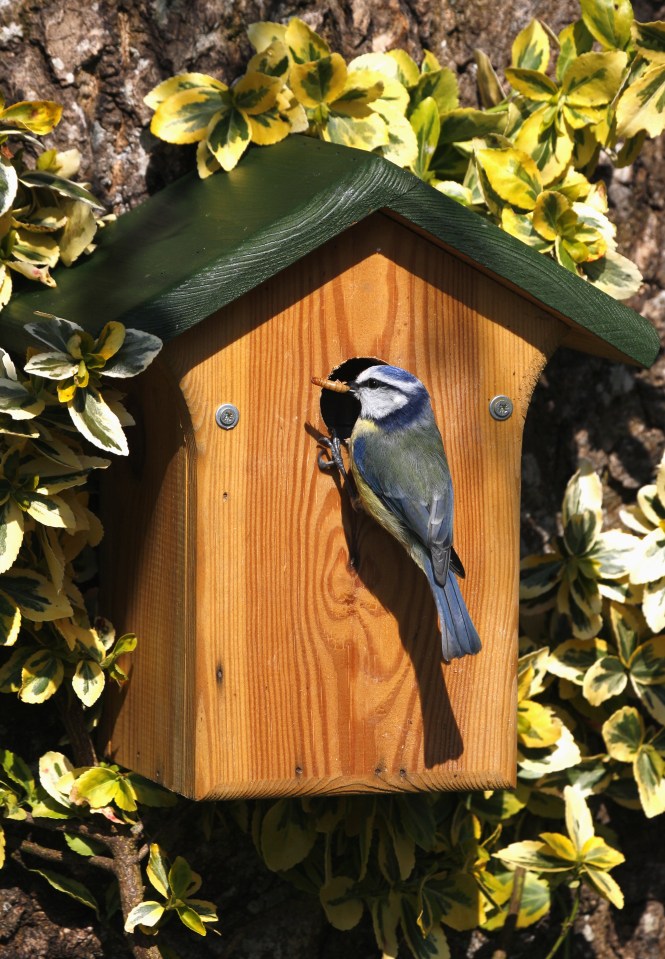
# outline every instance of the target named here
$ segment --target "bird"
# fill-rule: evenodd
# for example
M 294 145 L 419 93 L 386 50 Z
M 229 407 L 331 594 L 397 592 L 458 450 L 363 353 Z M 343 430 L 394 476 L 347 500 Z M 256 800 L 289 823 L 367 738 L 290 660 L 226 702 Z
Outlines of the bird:
M 457 577 L 465 577 L 464 568 L 453 547 L 453 485 L 442 438 L 436 423 L 429 394 L 423 383 L 413 374 L 396 366 L 382 364 L 369 366 L 349 382 L 312 377 L 312 382 L 322 388 L 351 393 L 360 404 L 360 411 L 350 435 L 348 447 L 351 473 L 362 508 L 397 540 L 426 575 L 437 608 L 443 657 L 447 661 L 480 652 L 481 641 L 460 592 Z M 325 442 L 336 465 L 345 473 L 337 437 Z

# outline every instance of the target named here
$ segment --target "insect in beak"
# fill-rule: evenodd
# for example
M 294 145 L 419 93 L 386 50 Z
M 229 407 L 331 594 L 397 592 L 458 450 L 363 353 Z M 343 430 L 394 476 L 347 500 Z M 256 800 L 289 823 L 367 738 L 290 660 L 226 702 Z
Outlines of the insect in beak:
M 311 377 L 311 383 L 319 387 L 339 393 L 353 392 L 350 385 L 342 381 L 336 381 L 325 378 Z

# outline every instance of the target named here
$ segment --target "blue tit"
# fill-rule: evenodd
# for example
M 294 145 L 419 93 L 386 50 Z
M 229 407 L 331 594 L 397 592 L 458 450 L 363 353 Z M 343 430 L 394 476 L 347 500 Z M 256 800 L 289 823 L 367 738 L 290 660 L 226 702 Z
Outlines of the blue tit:
M 401 543 L 427 577 L 437 607 L 444 660 L 449 660 L 480 651 L 481 642 L 461 595 L 456 577 L 466 575 L 453 546 L 453 492 L 451 476 L 440 432 L 436 424 L 428 392 L 420 380 L 405 370 L 389 365 L 375 365 L 366 369 L 349 383 L 313 378 L 314 384 L 340 392 L 351 392 L 360 403 L 360 412 L 350 436 L 349 447 L 351 471 L 362 508 Z

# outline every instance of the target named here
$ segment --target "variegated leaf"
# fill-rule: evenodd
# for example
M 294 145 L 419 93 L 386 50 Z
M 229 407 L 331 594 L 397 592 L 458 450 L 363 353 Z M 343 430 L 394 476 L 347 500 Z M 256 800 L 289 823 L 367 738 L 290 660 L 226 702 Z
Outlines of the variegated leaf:
M 320 901 L 328 920 L 333 927 L 345 931 L 354 928 L 361 919 L 364 907 L 362 899 L 354 894 L 356 883 L 354 879 L 344 876 L 336 876 L 322 885 L 319 892 Z
M 527 210 L 533 210 L 542 188 L 539 171 L 531 157 L 516 148 L 507 146 L 499 149 L 476 149 L 475 156 L 493 190 L 504 200 L 512 206 Z
M 76 528 L 75 518 L 69 506 L 63 498 L 57 495 L 42 495 L 35 493 L 25 497 L 27 501 L 26 511 L 35 521 L 49 527 L 60 528 L 71 530 Z
M 583 20 L 587 28 L 596 40 L 604 47 L 611 50 L 617 49 L 622 50 L 627 46 L 631 38 L 631 28 L 633 21 L 633 12 L 630 0 L 580 0 Z
M 584 23 L 580 20 L 565 27 L 559 34 L 559 52 L 556 67 L 556 78 L 560 83 L 568 68 L 580 55 L 591 51 L 593 44 L 593 37 Z
M 378 946 L 382 951 L 382 959 L 396 959 L 398 950 L 397 929 L 400 917 L 400 897 L 393 889 L 387 895 L 371 897 L 368 904 L 372 918 L 374 934 Z
M 73 690 L 84 705 L 89 708 L 98 700 L 103 691 L 105 683 L 105 674 L 99 664 L 91 660 L 84 660 L 77 664 L 72 681 Z
M 152 109 L 155 110 L 165 101 L 176 94 L 193 89 L 210 88 L 221 93 L 227 90 L 227 86 L 209 75 L 197 73 L 183 73 L 169 78 L 156 86 L 144 98 L 144 103 Z
M 17 558 L 24 537 L 24 524 L 23 513 L 13 500 L 9 499 L 0 513 L 0 573 L 4 573 L 12 567 Z
M 665 726 L 665 684 L 651 685 L 643 685 L 636 681 L 631 676 L 633 687 L 635 691 L 647 712 L 661 725 Z
M 403 85 L 409 89 L 417 85 L 420 75 L 417 64 L 404 50 L 389 50 L 386 55 L 394 59 L 397 65 L 397 77 Z
M 292 17 L 289 22 L 283 38 L 294 64 L 302 64 L 324 58 L 329 54 L 329 48 L 326 42 L 305 23 L 297 17 Z
M 150 128 L 152 133 L 167 142 L 181 144 L 197 142 L 205 137 L 210 123 L 217 114 L 227 111 L 230 107 L 230 96 L 227 90 L 223 91 L 215 87 L 200 87 L 184 90 L 168 98 L 159 105 L 152 119 Z
M 631 706 L 627 706 L 618 710 L 603 724 L 602 733 L 609 755 L 620 762 L 632 762 L 637 756 L 644 739 L 645 730 L 642 718 L 637 709 Z
M 220 165 L 227 173 L 235 167 L 250 143 L 251 137 L 248 117 L 238 109 L 233 108 L 214 116 L 210 122 L 207 134 L 208 147 Z
M 610 622 L 613 636 L 617 645 L 619 656 L 623 663 L 628 666 L 632 657 L 640 642 L 643 628 L 643 623 L 635 610 L 627 606 L 612 603 L 610 610 Z
M 413 166 L 413 172 L 422 179 L 426 179 L 429 174 L 431 162 L 439 141 L 440 123 L 437 105 L 433 97 L 428 97 L 419 103 L 409 118 L 417 140 L 418 150 L 416 161 Z
M 62 106 L 56 102 L 45 100 L 34 100 L 30 101 L 18 101 L 0 112 L 0 124 L 7 126 L 16 126 L 39 136 L 49 134 L 59 122 L 62 114 Z
M 133 933 L 136 927 L 153 928 L 161 919 L 165 911 L 165 906 L 156 901 L 147 900 L 141 902 L 130 911 L 125 922 L 124 928 L 127 933 Z
M 263 817 L 260 836 L 260 848 L 267 867 L 274 871 L 286 870 L 300 862 L 310 853 L 316 839 L 314 823 L 299 807 L 296 800 L 283 799 L 274 803 Z
M 90 245 L 97 231 L 97 222 L 90 205 L 79 200 L 64 200 L 67 215 L 66 222 L 59 238 L 60 261 L 66 266 L 71 266 Z
M 518 740 L 526 747 L 542 748 L 553 745 L 558 741 L 561 730 L 561 722 L 555 715 L 550 707 L 532 700 L 524 700 L 518 704 L 517 719 L 517 726 Z
M 650 67 L 624 91 L 618 103 L 616 112 L 617 120 L 617 137 L 630 138 L 645 130 L 651 138 L 658 137 L 665 127 L 665 65 L 658 63 Z
M 640 749 L 633 766 L 635 778 L 641 803 L 648 819 L 665 812 L 665 763 L 663 758 L 653 746 L 643 745 Z
M 0 585 L 2 589 L 19 607 L 23 616 L 31 622 L 40 622 L 51 621 L 72 615 L 72 608 L 65 593 L 57 590 L 44 576 L 31 570 L 20 569 L 16 570 L 11 569 L 0 578 Z
M 46 648 L 30 655 L 23 665 L 21 676 L 21 687 L 19 693 L 21 700 L 28 703 L 41 703 L 53 696 L 59 687 L 64 677 L 64 667 L 61 659 Z
M 71 199 L 83 201 L 93 207 L 102 210 L 103 206 L 93 194 L 80 185 L 62 176 L 49 171 L 36 169 L 22 172 L 20 176 L 20 182 L 29 187 L 45 188 L 51 190 L 60 195 Z
M 619 909 L 623 908 L 624 904 L 624 899 L 623 894 L 616 881 L 608 873 L 601 870 L 593 869 L 588 869 L 585 874 L 591 883 L 601 895 Z
M 274 108 L 282 83 L 280 79 L 260 73 L 253 72 L 245 74 L 232 88 L 234 106 L 248 116 L 253 116 Z
M 323 131 L 323 138 L 328 141 L 368 151 L 372 151 L 389 143 L 388 130 L 385 120 L 377 114 L 371 113 L 365 119 L 358 119 L 334 114 L 330 115 Z
M 69 355 L 68 343 L 74 335 L 84 333 L 83 329 L 74 322 L 46 313 L 38 313 L 47 319 L 26 324 L 25 329 L 31 336 L 48 346 L 52 350 L 65 355 Z
M 286 47 L 286 26 L 281 24 L 270 22 L 256 22 L 249 25 L 247 29 L 247 35 L 250 42 L 256 51 L 260 52 L 264 50 L 274 42 L 282 42 Z
M 582 640 L 576 639 L 566 641 L 555 648 L 548 657 L 547 666 L 549 672 L 576 685 L 581 686 L 588 670 L 600 659 L 606 656 L 608 652 L 608 644 L 603 640 L 596 638 L 590 640 Z
M 415 87 L 411 92 L 411 116 L 424 100 L 431 98 L 435 102 L 438 114 L 440 117 L 457 109 L 459 104 L 457 76 L 449 67 L 432 70 L 423 73 Z
M 532 840 L 526 840 L 519 842 L 514 842 L 492 855 L 507 864 L 516 867 L 521 867 L 527 870 L 539 873 L 564 872 L 570 868 L 570 862 L 563 861 L 549 845 L 542 841 Z M 564 840 L 568 837 L 560 836 Z
M 382 116 L 387 125 L 388 143 L 378 149 L 380 154 L 386 159 L 403 168 L 411 167 L 416 161 L 418 154 L 418 144 L 415 132 L 409 120 L 400 114 L 388 114 L 385 110 Z M 461 185 L 457 185 L 461 190 L 465 189 Z
M 271 77 L 275 77 L 285 82 L 288 75 L 290 64 L 287 46 L 280 40 L 274 39 L 262 50 L 254 55 L 250 60 L 247 67 L 247 74 L 257 72 Z
M 75 426 L 83 436 L 96 446 L 107 451 L 122 455 L 128 455 L 128 445 L 118 417 L 106 403 L 100 393 L 91 386 L 84 390 L 77 390 L 75 397 L 68 405 L 69 414 Z
M 533 19 L 516 37 L 512 45 L 512 54 L 511 63 L 512 67 L 544 72 L 548 69 L 550 52 L 549 36 L 538 20 Z
M 17 193 L 18 185 L 18 178 L 16 170 L 10 161 L 6 158 L 2 157 L 0 160 L 0 215 L 4 214 L 11 208 Z
M 506 78 L 513 88 L 520 94 L 533 102 L 548 103 L 554 99 L 558 93 L 557 85 L 545 73 L 535 69 L 513 68 L 507 68 L 505 72 Z
M 18 636 L 21 624 L 21 614 L 17 604 L 8 594 L 0 590 L 0 646 L 10 646 L 14 644 Z
M 313 61 L 293 64 L 289 77 L 289 85 L 298 101 L 305 107 L 313 109 L 325 103 L 330 104 L 339 98 L 343 92 L 346 84 L 347 74 L 347 67 L 342 57 L 335 53 Z
M 408 947 L 415 959 L 450 959 L 451 952 L 444 932 L 440 924 L 433 927 L 425 937 L 418 924 L 419 906 L 416 896 L 402 895 L 400 900 L 401 922 L 401 930 Z
M 554 749 L 545 753 L 542 749 L 531 752 L 527 749 L 521 749 L 518 757 L 519 775 L 522 780 L 530 781 L 573 766 L 580 762 L 581 754 L 573 735 L 566 726 L 562 724 L 560 737 Z
M 602 579 L 618 579 L 628 575 L 633 568 L 636 561 L 636 553 L 640 546 L 640 541 L 633 535 L 617 530 L 609 530 L 599 536 L 589 555 L 596 565 Z M 665 575 L 665 561 L 662 570 Z M 665 548 L 662 555 L 665 560 Z
M 627 55 L 621 51 L 601 53 L 592 52 L 583 54 L 570 64 L 563 78 L 562 85 L 562 93 L 565 98 L 566 104 L 578 108 L 584 113 L 587 108 L 594 109 L 610 103 L 614 98 L 620 87 L 627 64 Z M 595 114 L 589 113 L 589 117 L 592 121 Z
M 457 108 L 446 113 L 441 117 L 440 144 L 455 143 L 469 141 L 477 137 L 483 137 L 493 134 L 503 134 L 506 128 L 508 120 L 508 110 L 484 111 L 472 108 Z
M 643 685 L 657 685 L 665 683 L 665 635 L 660 635 L 647 640 L 636 648 L 631 657 L 628 664 L 632 678 L 637 682 Z
M 608 250 L 603 258 L 583 264 L 583 273 L 592 284 L 614 298 L 620 300 L 625 300 L 638 292 L 642 282 L 642 275 L 634 263 L 614 250 Z
M 140 330 L 130 329 L 125 329 L 122 345 L 119 349 L 106 363 L 102 372 L 103 376 L 123 378 L 137 375 L 147 368 L 162 348 L 162 342 L 158 337 Z
M 594 662 L 584 676 L 583 685 L 583 694 L 590 704 L 597 707 L 607 700 L 622 693 L 627 683 L 627 674 L 619 658 L 614 656 L 608 656 Z
M 665 23 L 660 21 L 642 23 L 634 22 L 633 27 L 633 35 L 636 48 L 643 57 L 653 63 L 665 64 Z

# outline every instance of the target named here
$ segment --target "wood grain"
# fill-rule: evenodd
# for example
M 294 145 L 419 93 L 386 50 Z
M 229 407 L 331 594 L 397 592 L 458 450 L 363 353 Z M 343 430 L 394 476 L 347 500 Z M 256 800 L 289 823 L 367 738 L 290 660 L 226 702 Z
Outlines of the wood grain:
M 107 720 L 106 746 L 115 759 L 196 798 L 394 790 L 500 788 L 514 783 L 520 466 L 523 421 L 535 382 L 547 358 L 566 334 L 564 324 L 380 212 L 373 215 L 170 343 L 155 371 L 144 378 L 140 398 L 147 449 L 143 464 L 111 473 L 112 492 L 125 503 L 122 521 L 112 516 L 106 563 L 124 570 L 108 600 L 118 628 L 134 628 L 140 639 L 126 696 Z M 351 356 L 378 356 L 417 374 L 429 388 L 451 467 L 456 495 L 455 544 L 468 572 L 462 591 L 484 644 L 481 654 L 445 665 L 441 662 L 434 607 L 425 578 L 394 540 L 364 515 L 353 513 L 333 478 L 317 469 L 316 433 L 324 429 L 310 375 L 324 375 Z M 515 413 L 501 423 L 489 416 L 488 401 L 500 392 L 514 399 Z M 217 428 L 215 408 L 228 401 L 240 408 L 240 424 L 229 432 Z

